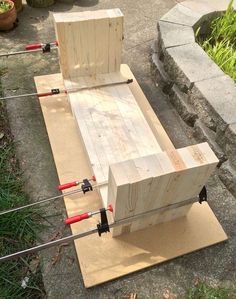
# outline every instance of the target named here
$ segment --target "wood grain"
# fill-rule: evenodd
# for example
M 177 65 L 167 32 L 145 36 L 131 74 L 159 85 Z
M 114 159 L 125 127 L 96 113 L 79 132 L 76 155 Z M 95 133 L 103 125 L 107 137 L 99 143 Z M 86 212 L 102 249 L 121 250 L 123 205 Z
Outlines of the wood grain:
M 71 79 L 76 78 L 79 76 L 89 76 L 101 73 L 115 72 L 120 70 L 123 35 L 123 15 L 119 9 L 111 9 L 107 10 L 90 11 L 71 13 L 57 13 L 53 14 L 55 23 L 55 28 L 58 44 L 59 42 L 59 58 L 61 70 L 64 79 Z

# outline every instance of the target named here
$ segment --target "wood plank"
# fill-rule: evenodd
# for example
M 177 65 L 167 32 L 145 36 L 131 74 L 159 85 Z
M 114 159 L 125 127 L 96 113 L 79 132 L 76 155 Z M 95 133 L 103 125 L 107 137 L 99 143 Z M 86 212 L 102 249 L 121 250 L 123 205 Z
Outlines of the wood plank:
M 181 149 L 173 150 L 166 153 L 161 153 L 132 160 L 125 161 L 110 165 L 108 183 L 108 197 L 114 208 L 113 216 L 115 221 L 127 218 L 134 215 L 143 214 L 148 211 L 185 201 L 192 198 L 197 198 L 199 193 L 219 162 L 217 158 L 207 143 L 203 143 Z M 125 225 L 120 228 L 113 229 L 113 236 L 117 236 L 121 233 L 135 231 L 157 223 L 171 220 L 171 217 L 177 218 L 185 215 L 189 210 L 192 205 L 188 205 L 173 211 L 166 211 L 164 213 L 158 213 L 150 218 L 150 221 L 140 219 L 133 224 Z M 159 164 L 162 167 L 152 167 Z
M 144 94 L 136 79 L 130 69 L 128 65 L 122 63 L 121 68 L 121 72 L 124 77 L 133 79 L 133 82 L 129 87 L 135 98 L 138 104 L 154 135 L 159 145 L 163 151 L 170 149 L 175 149 L 175 148 L 169 137 L 166 132 L 159 120 L 156 114 L 149 103 Z
M 193 205 L 188 215 L 172 222 L 161 224 L 136 232 L 112 239 L 111 234 L 104 235 L 100 238 L 96 235 L 89 236 L 85 238 L 75 241 L 75 245 L 85 286 L 91 287 L 105 282 L 163 262 L 208 246 L 224 241 L 228 238 L 207 203 Z M 92 173 L 86 158 L 86 154 L 83 148 L 82 141 L 78 136 L 78 131 L 70 109 L 66 96 L 56 95 L 56 96 L 40 99 L 41 106 L 60 182 L 62 183 L 79 178 L 90 177 Z M 68 216 L 72 216 L 85 211 L 96 210 L 101 207 L 101 201 L 98 194 L 94 191 L 86 194 L 85 196 L 72 196 L 64 198 Z M 54 75 L 35 77 L 37 92 L 44 92 L 56 87 L 63 88 L 61 73 Z M 95 227 L 97 223 L 98 218 L 94 217 L 80 223 L 72 225 L 71 228 L 73 233 L 78 233 Z M 205 228 L 199 231 L 199 227 Z

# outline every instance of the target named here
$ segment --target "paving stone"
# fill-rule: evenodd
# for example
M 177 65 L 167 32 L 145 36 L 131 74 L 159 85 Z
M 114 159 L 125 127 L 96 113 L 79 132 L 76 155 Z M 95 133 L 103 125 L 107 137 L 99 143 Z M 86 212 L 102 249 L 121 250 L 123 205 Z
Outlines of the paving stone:
M 167 72 L 176 82 L 179 87 L 184 89 L 187 87 L 188 89 L 191 88 L 194 82 L 200 81 L 216 77 L 223 76 L 224 74 L 218 66 L 214 63 L 200 46 L 195 43 L 189 44 L 166 49 L 166 55 L 164 61 L 164 66 Z
M 171 23 L 161 21 L 159 22 L 158 23 L 158 30 L 160 34 L 160 38 L 159 36 L 161 42 L 165 48 L 193 43 L 195 42 L 194 33 L 192 27 Z
M 193 10 L 180 4 L 178 4 L 175 6 L 166 14 L 159 20 L 177 24 L 190 26 L 192 27 L 202 16 L 202 14 L 194 11 Z
M 225 131 L 226 127 L 231 124 L 236 122 L 236 85 L 232 79 L 229 76 L 225 75 L 220 77 L 210 79 L 194 83 L 194 87 L 192 91 L 194 95 L 195 101 L 205 102 L 208 107 L 212 117 L 217 125 L 217 133 L 220 135 L 216 138 L 222 138 L 221 134 Z

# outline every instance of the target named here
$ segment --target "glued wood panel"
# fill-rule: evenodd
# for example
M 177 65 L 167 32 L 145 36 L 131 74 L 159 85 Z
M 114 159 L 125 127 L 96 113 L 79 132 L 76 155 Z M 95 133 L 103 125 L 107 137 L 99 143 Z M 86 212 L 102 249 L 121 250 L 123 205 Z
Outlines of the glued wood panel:
M 111 9 L 107 10 L 90 11 L 71 13 L 59 13 L 53 14 L 55 22 L 55 26 L 57 38 L 59 45 L 59 58 L 62 74 L 64 79 L 72 78 L 80 76 L 88 76 L 103 73 L 115 72 L 120 70 L 121 54 L 123 35 L 123 15 L 119 9 Z
M 69 93 L 69 99 L 73 113 L 77 122 L 81 136 L 94 173 L 99 184 L 108 180 L 108 174 L 109 164 L 157 153 L 162 151 L 143 113 L 135 99 L 129 87 L 134 83 L 126 84 L 85 90 Z M 96 86 L 100 84 L 109 84 L 128 80 L 120 73 L 109 73 L 107 74 L 100 74 L 95 77 L 81 77 L 71 80 L 65 80 L 66 89 L 70 89 L 82 86 Z
M 114 238 L 110 234 L 106 234 L 101 237 L 93 235 L 75 241 L 75 247 L 80 265 L 85 287 L 91 287 L 158 264 L 223 241 L 227 240 L 227 236 L 207 203 L 201 205 L 196 203 L 191 208 L 187 216 L 168 223 L 156 225 L 146 229 Z M 52 97 L 41 98 L 40 102 L 55 162 L 60 182 L 61 183 L 92 176 L 92 174 L 86 158 L 86 154 L 83 148 L 82 140 L 78 136 L 78 131 L 66 96 L 61 95 L 57 95 Z M 100 209 L 102 203 L 98 193 L 94 191 L 81 196 L 79 195 L 72 195 L 64 198 L 66 208 L 68 216 L 72 216 L 87 211 Z M 63 88 L 63 83 L 61 73 L 52 75 L 36 77 L 35 80 L 37 88 L 37 92 L 45 92 L 55 87 Z M 74 234 L 94 228 L 97 225 L 98 217 L 93 217 L 85 221 L 72 225 L 71 228 Z M 139 86 L 135 82 L 132 86 L 132 91 L 137 95 L 140 91 Z M 143 107 L 149 111 L 148 105 L 143 102 Z M 160 131 L 165 138 L 163 127 Z M 142 101 L 142 95 L 138 100 Z M 205 229 L 199 229 L 201 227 Z

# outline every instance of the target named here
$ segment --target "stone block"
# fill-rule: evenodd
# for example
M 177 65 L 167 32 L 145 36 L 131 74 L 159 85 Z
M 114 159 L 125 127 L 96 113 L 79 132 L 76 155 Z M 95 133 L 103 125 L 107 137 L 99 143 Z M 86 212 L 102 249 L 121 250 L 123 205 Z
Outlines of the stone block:
M 194 33 L 192 27 L 171 23 L 160 21 L 158 23 L 158 29 L 160 36 L 160 40 L 162 44 L 165 48 L 193 43 L 195 42 Z
M 157 53 L 153 53 L 151 57 L 151 72 L 155 82 L 160 88 L 164 93 L 169 94 L 173 83 L 169 76 L 168 75 L 165 71 L 162 63 L 159 59 Z
M 208 14 L 204 15 L 200 18 L 198 22 L 197 21 L 193 27 L 193 29 L 196 33 L 197 30 L 200 30 L 199 33 L 202 37 L 206 37 L 207 38 L 211 33 L 211 29 L 209 26 L 210 23 L 216 18 L 221 16 L 223 12 L 219 11 L 215 11 Z
M 236 86 L 233 80 L 229 76 L 225 75 L 223 76 L 209 79 L 194 83 L 194 88 L 192 89 L 192 93 L 194 96 L 195 103 L 197 101 L 201 102 L 205 102 L 206 107 L 208 107 L 208 112 L 210 116 L 214 121 L 216 125 L 216 131 L 217 133 L 216 140 L 222 139 L 224 133 L 227 127 L 231 124 L 236 122 Z
M 236 123 L 232 123 L 234 124 L 230 124 L 225 133 L 225 140 L 226 142 L 224 143 L 226 152 L 229 157 L 229 159 L 232 165 L 236 168 Z
M 174 84 L 171 90 L 170 97 L 170 99 L 172 103 L 182 118 L 188 125 L 193 126 L 197 118 L 197 115 L 192 108 L 192 107 L 188 102 L 188 96 L 187 94 L 182 92 L 177 86 L 178 85 Z
M 221 70 L 209 57 L 201 47 L 198 44 L 194 43 L 193 44 L 189 44 L 166 49 L 164 61 L 164 66 L 167 72 L 171 78 L 175 80 L 177 85 L 183 90 L 191 88 L 194 82 L 196 82 L 225 75 Z
M 235 185 L 236 179 L 236 168 L 232 167 L 232 166 L 229 161 L 225 161 L 221 166 L 218 171 L 219 176 L 222 181 L 232 194 L 236 197 L 236 183 Z
M 193 27 L 196 22 L 201 18 L 202 14 L 198 12 L 196 12 L 191 9 L 180 4 L 178 4 L 175 6 L 159 20 L 177 24 L 190 26 Z
M 216 136 L 216 133 L 208 128 L 209 127 L 205 126 L 203 122 L 202 123 L 199 119 L 195 121 L 193 135 L 198 142 L 208 142 L 210 146 L 216 155 L 220 162 L 219 165 L 223 163 L 223 162 L 227 160 L 226 154 L 224 152 L 216 142 L 215 140 Z
M 157 40 L 153 40 L 151 44 L 151 52 L 153 53 L 157 53 L 158 49 L 158 44 Z
M 230 0 L 210 0 L 211 4 L 211 6 L 213 6 L 216 10 L 221 11 L 222 11 L 226 10 L 230 2 Z M 236 8 L 236 2 L 234 0 L 233 6 L 235 10 Z
M 216 11 L 216 8 L 213 4 L 212 6 L 212 1 L 206 1 L 202 0 L 198 1 L 188 0 L 180 3 L 180 5 L 185 7 L 189 9 L 202 15 L 204 14 L 205 15 L 213 12 Z

